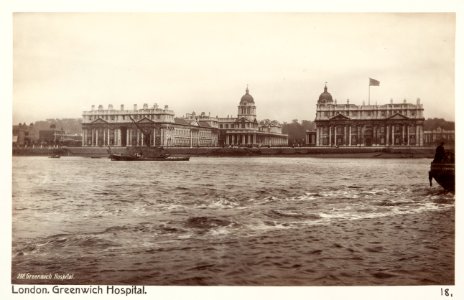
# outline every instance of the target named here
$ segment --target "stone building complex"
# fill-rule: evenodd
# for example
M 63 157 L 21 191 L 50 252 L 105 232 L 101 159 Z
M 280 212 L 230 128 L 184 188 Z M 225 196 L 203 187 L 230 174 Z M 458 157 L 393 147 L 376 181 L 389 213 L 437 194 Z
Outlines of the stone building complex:
M 198 121 L 175 117 L 174 113 L 167 105 L 161 108 L 156 104 L 149 107 L 147 103 L 139 110 L 135 104 L 132 110 L 126 110 L 122 104 L 119 109 L 116 109 L 110 104 L 106 110 L 101 104 L 96 110 L 93 105 L 91 111 L 83 111 L 83 120 L 82 124 L 83 134 L 83 146 L 161 146 L 165 147 L 174 146 L 188 146 L 192 147 L 203 146 L 216 146 L 218 134 L 217 123 L 212 120 L 206 120 Z
M 256 106 L 253 97 L 249 94 L 249 90 L 247 86 L 245 95 L 243 95 L 239 103 L 237 117 L 226 117 L 218 118 L 220 133 L 220 144 L 228 146 L 234 145 L 245 146 L 257 145 L 264 146 L 288 146 L 288 134 L 282 134 L 282 126 L 276 121 L 265 120 L 258 122 L 256 112 Z
M 393 103 L 392 100 L 389 104 L 379 105 L 359 105 L 350 104 L 348 99 L 346 103 L 340 104 L 333 100 L 332 96 L 327 90 L 327 86 L 325 86 L 324 91 L 319 97 L 317 104 L 316 116 L 315 120 L 316 126 L 316 132 L 307 134 L 307 143 L 314 146 L 414 146 L 423 146 L 424 134 L 423 125 L 424 121 L 423 112 L 423 108 L 419 98 L 415 104 L 407 103 L 405 99 L 403 103 Z
M 170 110 L 168 106 L 161 108 L 156 104 L 149 106 L 145 103 L 140 110 L 135 104 L 132 110 L 126 110 L 122 104 L 119 109 L 114 109 L 111 103 L 106 110 L 100 104 L 96 110 L 94 105 L 90 111 L 84 111 L 82 125 L 83 137 L 82 146 L 113 146 L 190 147 L 245 146 L 287 146 L 288 136 L 282 133 L 282 126 L 276 121 L 267 121 L 258 122 L 256 118 L 256 107 L 247 87 L 246 93 L 241 99 L 238 109 L 237 117 L 228 117 L 224 118 L 212 117 L 203 113 L 197 116 L 194 112 L 182 118 L 175 117 L 174 111 Z

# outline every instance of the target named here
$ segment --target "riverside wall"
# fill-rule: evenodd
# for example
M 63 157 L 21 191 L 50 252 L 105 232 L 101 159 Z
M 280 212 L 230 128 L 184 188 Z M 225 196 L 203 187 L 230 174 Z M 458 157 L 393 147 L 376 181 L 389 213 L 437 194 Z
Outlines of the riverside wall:
M 209 156 L 302 156 L 329 157 L 390 158 L 434 158 L 435 147 L 338 147 L 301 147 L 245 148 L 218 148 L 220 147 L 180 148 L 165 148 L 166 151 L 172 155 Z M 61 148 L 13 148 L 13 156 L 48 156 L 54 154 L 59 154 L 63 156 L 105 157 L 109 154 L 107 147 L 65 147 Z M 122 153 L 126 152 L 126 147 L 111 147 L 111 153 Z

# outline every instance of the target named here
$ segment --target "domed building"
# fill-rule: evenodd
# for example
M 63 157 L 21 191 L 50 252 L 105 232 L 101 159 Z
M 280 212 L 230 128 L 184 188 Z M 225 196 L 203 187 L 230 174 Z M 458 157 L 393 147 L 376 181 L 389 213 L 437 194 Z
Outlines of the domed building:
M 327 85 L 325 85 L 324 90 L 324 92 L 320 94 L 318 101 L 318 104 L 328 104 L 333 103 L 332 95 L 327 91 Z
M 405 98 L 402 103 L 394 103 L 392 99 L 389 104 L 377 105 L 360 105 L 350 104 L 349 100 L 344 103 L 337 104 L 325 85 L 324 92 L 320 94 L 317 104 L 315 123 L 316 123 L 316 132 L 307 132 L 306 139 L 306 143 L 310 145 L 326 147 L 375 146 L 423 146 L 424 133 L 423 128 L 424 119 L 423 114 L 423 107 L 418 98 L 416 104 L 408 103 Z
M 257 121 L 256 107 L 254 99 L 247 86 L 245 93 L 240 100 L 238 108 L 237 117 L 230 116 L 226 117 L 218 118 L 219 128 L 220 132 L 219 141 L 220 144 L 226 146 L 284 146 L 288 145 L 288 135 L 282 133 L 282 126 L 276 121 L 261 123 Z
M 256 123 L 256 108 L 255 103 L 253 97 L 249 94 L 249 90 L 247 86 L 245 95 L 242 96 L 238 108 L 238 113 L 237 117 L 242 120 L 243 119 L 247 122 L 251 122 Z

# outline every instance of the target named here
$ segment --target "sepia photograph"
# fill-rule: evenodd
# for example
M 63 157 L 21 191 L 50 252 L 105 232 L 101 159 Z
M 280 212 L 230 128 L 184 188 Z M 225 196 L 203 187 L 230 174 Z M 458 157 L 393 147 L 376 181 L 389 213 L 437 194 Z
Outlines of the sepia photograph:
M 142 12 L 13 12 L 12 17 L 12 84 L 11 149 L 11 195 L 11 293 L 53 293 L 69 285 L 98 295 L 100 286 L 111 286 L 111 294 L 146 294 L 145 287 L 206 287 L 435 287 L 437 296 L 448 297 L 456 281 L 456 227 L 455 136 L 456 12 Z

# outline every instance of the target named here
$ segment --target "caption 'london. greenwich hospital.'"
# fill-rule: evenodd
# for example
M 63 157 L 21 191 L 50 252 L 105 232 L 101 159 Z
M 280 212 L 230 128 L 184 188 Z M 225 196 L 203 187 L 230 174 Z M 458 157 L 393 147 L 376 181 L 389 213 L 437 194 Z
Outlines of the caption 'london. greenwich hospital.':
M 135 103 L 132 109 L 127 109 L 122 103 L 118 110 L 110 103 L 106 110 L 103 105 L 92 106 L 91 110 L 83 112 L 82 129 L 82 146 L 89 147 L 113 146 L 117 147 L 136 146 L 165 147 L 280 147 L 289 145 L 288 135 L 282 133 L 282 124 L 275 120 L 258 120 L 257 106 L 247 85 L 245 94 L 240 99 L 236 116 L 213 116 L 209 113 L 188 113 L 183 117 L 176 117 L 175 112 L 167 105 L 160 107 L 156 104 L 151 105 L 145 104 L 140 108 Z M 424 109 L 418 98 L 413 104 L 405 99 L 401 102 L 395 102 L 391 99 L 388 103 L 371 105 L 370 98 L 368 104 L 356 105 L 346 99 L 346 103 L 337 103 L 329 92 L 326 84 L 318 99 L 315 120 L 315 130 L 307 130 L 305 146 L 320 147 L 364 147 L 381 146 L 385 147 L 400 146 L 419 147 L 424 145 Z M 381 82 L 369 78 L 369 86 L 378 86 Z

